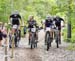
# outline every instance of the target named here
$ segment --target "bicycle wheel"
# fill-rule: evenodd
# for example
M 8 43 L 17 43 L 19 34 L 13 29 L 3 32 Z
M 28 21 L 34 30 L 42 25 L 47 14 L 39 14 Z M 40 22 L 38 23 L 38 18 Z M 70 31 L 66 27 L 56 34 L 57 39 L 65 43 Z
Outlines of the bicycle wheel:
M 49 49 L 49 44 L 47 44 L 47 52 Z
M 17 30 L 14 35 L 15 47 L 18 47 L 18 37 Z
M 32 33 L 30 37 L 30 41 L 31 49 L 33 49 L 34 43 L 34 34 Z
M 31 42 L 31 49 L 33 49 L 33 46 Z
M 45 45 L 47 45 L 48 37 L 47 33 L 48 35 L 48 32 L 46 32 L 45 39 Z
M 33 44 L 35 49 L 37 46 L 37 41 L 35 33 L 36 34 L 34 31 L 33 36 Z
M 47 52 L 49 50 L 50 44 L 50 34 L 49 30 L 46 34 L 46 38 L 47 46 Z
M 37 37 L 35 32 L 34 37 L 35 48 L 37 48 L 37 42 L 38 38 Z
M 30 44 L 31 50 L 33 48 L 32 39 L 32 37 L 30 37 Z

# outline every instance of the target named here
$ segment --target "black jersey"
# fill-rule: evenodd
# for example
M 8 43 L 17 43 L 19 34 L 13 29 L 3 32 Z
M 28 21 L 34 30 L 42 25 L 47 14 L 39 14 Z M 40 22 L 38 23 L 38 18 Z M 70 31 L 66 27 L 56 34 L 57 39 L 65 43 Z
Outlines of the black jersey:
M 29 19 L 28 21 L 28 28 L 33 28 L 35 26 L 36 28 L 37 24 L 35 20 L 30 21 Z
M 18 14 L 13 14 L 9 17 L 12 18 L 12 25 L 20 25 L 20 23 L 19 19 L 21 19 L 21 16 Z

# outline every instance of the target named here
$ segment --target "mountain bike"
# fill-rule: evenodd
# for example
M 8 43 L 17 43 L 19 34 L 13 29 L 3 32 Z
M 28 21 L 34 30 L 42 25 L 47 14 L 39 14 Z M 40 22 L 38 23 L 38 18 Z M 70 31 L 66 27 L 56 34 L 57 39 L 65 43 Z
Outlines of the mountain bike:
M 37 47 L 36 35 L 36 28 L 31 28 L 30 40 L 30 44 L 31 48 L 32 49 L 36 47 Z
M 47 52 L 51 46 L 51 43 L 53 39 L 51 37 L 51 31 L 50 33 L 51 29 L 52 28 L 47 27 L 46 30 L 45 39 L 45 43 L 47 46 Z
M 15 46 L 16 47 L 18 47 L 19 39 L 19 34 L 18 30 L 17 25 L 15 25 L 13 26 L 14 30 L 14 33 L 13 31 L 11 35 L 9 35 L 9 47 L 11 48 Z

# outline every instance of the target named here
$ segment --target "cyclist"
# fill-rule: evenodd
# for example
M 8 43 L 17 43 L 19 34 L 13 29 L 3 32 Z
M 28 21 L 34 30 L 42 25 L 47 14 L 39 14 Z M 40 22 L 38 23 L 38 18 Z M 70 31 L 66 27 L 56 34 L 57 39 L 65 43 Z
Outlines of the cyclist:
M 6 42 L 7 38 L 7 29 L 6 28 L 7 24 L 6 23 L 2 23 L 2 31 L 4 40 L 3 38 L 4 42 L 4 44 L 8 43 Z M 3 45 L 2 45 L 3 47 L 5 46 Z
M 0 46 L 2 46 L 3 35 L 2 30 L 2 22 L 0 22 Z
M 12 27 L 12 33 L 14 34 L 15 38 L 14 37 L 15 43 L 15 47 L 17 47 L 17 44 L 16 44 L 18 41 L 18 33 L 17 35 L 20 25 L 20 23 L 21 17 L 18 11 L 17 10 L 13 12 L 10 16 L 10 23 Z
M 49 37 L 53 39 L 53 32 L 52 28 L 53 24 L 52 16 L 48 15 L 46 19 L 45 20 L 45 24 L 44 22 L 45 26 L 45 31 L 46 29 L 46 28 L 50 28 L 51 29 L 50 34 L 51 36 Z M 46 35 L 45 38 L 46 39 Z M 46 42 L 46 40 L 44 41 Z
M 61 17 L 57 16 L 55 16 L 53 21 L 55 22 L 55 26 L 58 27 L 60 40 L 59 39 L 59 44 L 61 44 L 61 21 L 63 21 L 65 23 L 63 19 Z
M 3 36 L 6 40 L 7 34 L 7 30 L 5 26 L 7 25 L 4 23 L 3 22 L 2 27 Z
M 18 11 L 14 11 L 10 16 L 10 22 L 12 26 L 14 32 L 14 29 L 19 29 L 17 28 L 21 25 L 20 24 L 21 17 Z
M 29 44 L 30 46 L 30 41 L 31 29 L 35 27 L 34 26 L 37 28 L 38 27 L 37 24 L 36 20 L 34 20 L 34 16 L 32 15 L 30 16 L 29 17 L 28 23 L 29 33 Z M 38 42 L 38 33 L 36 29 L 36 39 Z

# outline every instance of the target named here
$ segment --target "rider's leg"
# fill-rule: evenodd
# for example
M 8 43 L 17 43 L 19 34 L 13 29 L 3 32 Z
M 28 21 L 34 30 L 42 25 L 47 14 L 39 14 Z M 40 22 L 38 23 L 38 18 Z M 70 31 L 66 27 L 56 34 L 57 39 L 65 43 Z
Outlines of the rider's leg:
M 7 44 L 7 34 L 3 34 L 5 35 L 3 36 L 5 41 L 4 44 Z
M 53 39 L 55 39 L 55 31 L 53 29 Z
M 12 33 L 14 36 L 15 31 L 16 30 L 12 28 Z
M 36 40 L 38 40 L 38 31 L 36 31 Z

